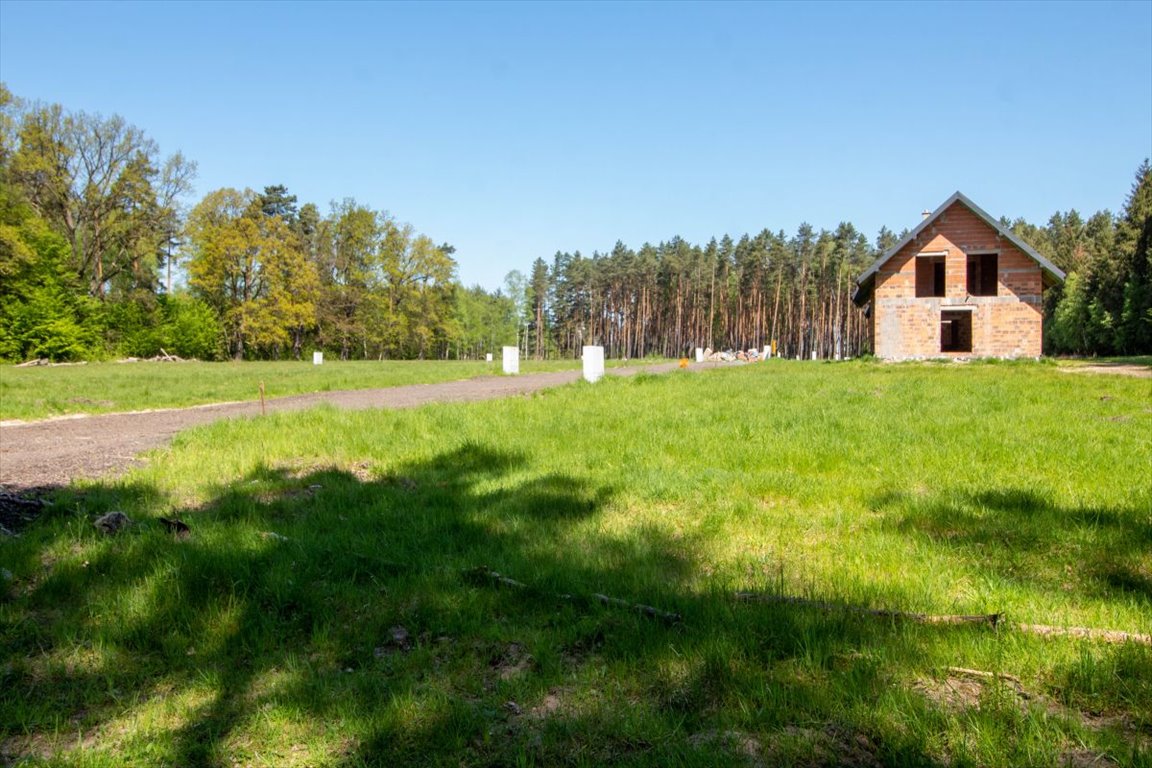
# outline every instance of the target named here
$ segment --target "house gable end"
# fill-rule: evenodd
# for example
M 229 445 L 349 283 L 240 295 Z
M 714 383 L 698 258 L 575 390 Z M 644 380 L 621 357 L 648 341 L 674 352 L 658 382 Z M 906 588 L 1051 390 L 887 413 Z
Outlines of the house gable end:
M 960 192 L 958 190 L 895 245 L 885 251 L 857 280 L 857 288 L 852 297 L 852 301 L 859 306 L 863 306 L 871 299 L 876 275 L 886 263 L 933 226 L 954 204 L 959 203 L 965 206 L 1000 237 L 1005 239 L 1038 264 L 1041 269 L 1045 286 L 1064 281 L 1065 273 Z

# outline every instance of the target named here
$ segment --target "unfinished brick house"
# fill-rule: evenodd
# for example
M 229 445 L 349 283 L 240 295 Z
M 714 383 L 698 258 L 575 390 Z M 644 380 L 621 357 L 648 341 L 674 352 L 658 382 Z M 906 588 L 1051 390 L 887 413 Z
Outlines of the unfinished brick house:
M 1065 274 L 961 193 L 955 193 L 897 244 L 886 251 L 858 280 L 853 302 L 869 311 L 874 353 L 880 358 L 898 360 L 944 357 L 1039 357 L 1042 350 L 1042 290 L 1063 281 Z

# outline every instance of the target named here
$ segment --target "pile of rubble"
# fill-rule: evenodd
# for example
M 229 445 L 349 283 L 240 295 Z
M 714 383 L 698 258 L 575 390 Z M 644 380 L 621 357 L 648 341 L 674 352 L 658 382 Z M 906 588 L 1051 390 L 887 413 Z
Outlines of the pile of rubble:
M 706 362 L 758 362 L 766 358 L 764 352 L 758 349 L 740 350 L 735 351 L 731 350 L 714 351 L 710 348 L 706 348 L 703 353 L 703 360 Z
M 155 362 L 198 362 L 195 358 L 187 359 L 168 353 L 162 347 L 159 354 L 148 358 L 128 357 L 114 361 L 120 363 Z M 51 366 L 55 367 L 87 365 L 89 361 L 65 362 L 55 362 L 47 358 L 37 358 L 13 366 L 19 368 L 43 366 Z
M 161 348 L 160 354 L 146 358 L 128 357 L 115 361 L 121 363 L 152 362 L 190 362 L 194 360 L 187 360 L 176 355 L 171 355 Z
M 69 366 L 86 365 L 88 361 L 72 362 L 54 362 L 47 358 L 38 358 L 14 365 L 15 368 L 21 368 L 43 366 L 51 366 L 58 367 Z

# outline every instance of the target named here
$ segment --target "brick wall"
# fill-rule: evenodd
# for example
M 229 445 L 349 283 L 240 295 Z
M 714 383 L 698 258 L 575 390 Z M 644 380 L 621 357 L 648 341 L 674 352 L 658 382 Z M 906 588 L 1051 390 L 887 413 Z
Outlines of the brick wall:
M 876 356 L 888 359 L 961 356 L 1012 357 L 1038 357 L 1041 353 L 1042 331 L 1042 275 L 1040 266 L 958 200 L 912 241 L 881 266 L 876 274 L 872 321 Z M 943 309 L 972 308 L 972 352 L 941 353 L 940 345 L 940 320 Z M 967 288 L 967 253 L 998 250 L 997 296 L 969 296 Z M 945 252 L 945 297 L 916 298 L 916 253 Z

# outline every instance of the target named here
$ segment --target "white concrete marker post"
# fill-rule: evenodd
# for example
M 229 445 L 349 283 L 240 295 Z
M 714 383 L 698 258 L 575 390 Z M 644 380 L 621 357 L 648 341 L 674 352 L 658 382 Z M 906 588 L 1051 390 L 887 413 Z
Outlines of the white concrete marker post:
M 695 348 L 695 360 L 698 364 L 704 362 L 704 350 L 701 348 Z
M 763 359 L 766 360 L 771 358 L 771 346 L 764 346 L 763 351 Z
M 493 362 L 493 354 L 491 353 L 486 353 L 486 362 L 489 363 Z
M 582 350 L 583 372 L 584 379 L 589 382 L 594 383 L 603 377 L 605 369 L 604 356 L 604 348 L 601 346 L 583 346 Z
M 506 374 L 519 374 L 519 352 L 518 347 L 512 346 L 513 347 L 506 346 L 502 348 L 503 360 L 503 372 Z
M 323 364 L 323 351 L 313 351 L 313 365 L 319 365 Z

